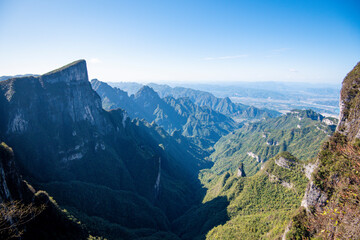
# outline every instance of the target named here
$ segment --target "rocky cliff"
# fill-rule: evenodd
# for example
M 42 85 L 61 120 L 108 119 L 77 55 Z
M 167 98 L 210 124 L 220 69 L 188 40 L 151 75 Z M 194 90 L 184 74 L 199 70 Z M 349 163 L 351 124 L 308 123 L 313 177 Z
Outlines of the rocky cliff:
M 324 145 L 318 156 L 317 167 L 314 171 L 306 190 L 305 195 L 302 201 L 302 206 L 292 220 L 290 224 L 291 228 L 283 237 L 287 239 L 295 239 L 302 238 L 308 239 L 316 237 L 322 239 L 358 239 L 360 235 L 360 211 L 359 207 L 360 199 L 360 174 L 360 138 L 360 122 L 359 118 L 360 114 L 360 63 L 358 63 L 350 73 L 345 77 L 341 91 L 340 106 L 341 110 L 340 115 L 340 120 L 335 133 Z
M 153 126 L 141 121 L 131 121 L 123 110 L 106 111 L 102 108 L 100 96 L 92 89 L 87 74 L 86 61 L 80 60 L 43 75 L 9 79 L 0 82 L 0 140 L 5 141 L 15 150 L 15 160 L 24 178 L 37 188 L 45 189 L 62 206 L 67 206 L 81 221 L 89 224 L 92 231 L 106 236 L 131 234 L 129 229 L 148 228 L 153 230 L 146 234 L 132 236 L 148 236 L 159 230 L 169 232 L 169 221 L 185 211 L 198 198 L 195 189 L 198 185 L 196 178 L 198 169 L 201 164 L 194 150 L 184 150 L 180 142 Z M 160 168 L 161 170 L 161 180 L 154 190 Z M 110 232 L 104 229 L 111 224 L 117 225 Z M 158 165 L 161 157 L 161 166 Z
M 346 77 L 343 82 L 341 91 L 340 100 L 340 115 L 339 117 L 340 121 L 337 128 L 338 132 L 344 135 L 351 141 L 355 139 L 355 138 L 360 139 L 360 61 L 354 68 Z

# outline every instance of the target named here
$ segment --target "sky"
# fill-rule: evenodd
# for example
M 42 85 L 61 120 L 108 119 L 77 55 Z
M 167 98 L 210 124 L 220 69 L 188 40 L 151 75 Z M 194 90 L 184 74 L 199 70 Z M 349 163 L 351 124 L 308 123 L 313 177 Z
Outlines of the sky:
M 12 0 L 0 0 L 0 75 L 32 74 L 42 74 L 78 59 L 86 59 L 90 79 L 95 78 L 108 82 L 128 81 L 145 82 L 161 82 L 212 83 L 246 81 L 269 81 L 339 83 L 360 59 L 360 1 L 341 0 L 337 1 L 327 0 L 253 0 L 249 1 L 211 0 L 135 0 L 121 1 L 94 0 L 82 1 L 54 0 L 50 1 Z

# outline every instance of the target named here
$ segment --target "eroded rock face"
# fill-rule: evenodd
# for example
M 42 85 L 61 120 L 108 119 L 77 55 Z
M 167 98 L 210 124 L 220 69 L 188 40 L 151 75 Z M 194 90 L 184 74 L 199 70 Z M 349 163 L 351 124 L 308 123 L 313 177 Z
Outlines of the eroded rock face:
M 4 143 L 0 143 L 0 202 L 6 202 L 10 201 L 14 199 L 19 199 L 22 195 L 22 188 L 20 176 L 16 167 L 15 166 L 14 157 L 11 149 Z
M 237 172 L 237 177 L 246 177 L 246 174 L 245 173 L 243 164 L 242 164 L 238 167 Z
M 306 165 L 304 165 L 304 171 L 306 176 L 310 181 L 311 179 L 312 174 L 318 165 L 318 162 L 314 163 L 310 163 Z
M 92 88 L 88 78 L 85 60 L 80 60 L 40 76 L 33 76 L 9 79 L 0 82 L 0 138 L 10 145 L 21 155 L 22 163 L 19 167 L 26 169 L 27 174 L 39 177 L 41 181 L 47 181 L 57 177 L 52 170 L 56 168 L 60 175 L 66 175 L 61 168 L 70 167 L 69 163 L 85 159 L 90 155 L 94 158 L 94 148 L 98 155 L 107 148 L 105 139 L 116 134 L 120 136 L 126 126 L 127 116 L 119 109 L 115 121 L 111 115 L 102 109 L 101 99 Z M 72 178 L 71 174 L 67 175 Z
M 303 199 L 301 203 L 301 207 L 302 206 L 308 211 L 310 211 L 310 207 L 320 206 L 324 205 L 327 199 L 327 197 L 326 193 L 322 192 L 319 187 L 318 187 L 311 181 L 308 185 Z
M 1 82 L 0 87 L 7 100 L 6 106 L 8 111 L 7 134 L 18 133 L 23 133 L 36 127 L 36 124 L 42 124 L 49 121 L 56 123 L 86 121 L 93 125 L 96 125 L 106 131 L 106 124 L 101 116 L 102 109 L 100 98 L 95 92 L 91 91 L 91 86 L 89 82 L 86 68 L 86 64 L 84 60 L 79 60 L 60 69 L 48 73 L 38 77 L 32 77 L 16 78 Z M 27 91 L 27 95 L 23 95 L 23 91 Z M 48 103 L 45 105 L 41 104 L 44 102 Z
M 253 158 L 258 162 L 260 162 L 261 161 L 259 156 L 252 152 L 247 152 L 247 155 Z
M 278 159 L 275 159 L 275 163 L 279 166 L 283 168 L 290 169 L 290 167 L 294 162 L 293 160 L 287 159 L 283 157 L 279 157 Z
M 360 61 L 349 74 L 345 78 L 343 82 L 340 97 L 340 110 L 339 123 L 337 127 L 337 131 L 347 136 L 350 141 L 356 138 L 360 138 L 360 101 L 359 103 L 360 95 Z

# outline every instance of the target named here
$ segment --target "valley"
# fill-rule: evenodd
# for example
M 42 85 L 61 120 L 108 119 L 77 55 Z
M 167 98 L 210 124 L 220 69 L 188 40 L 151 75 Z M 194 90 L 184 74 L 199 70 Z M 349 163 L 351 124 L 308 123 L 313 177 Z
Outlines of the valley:
M 280 1 L 142 0 L 99 1 L 89 0 L 66 1 L 54 0 L 0 0 L 0 240 L 360 240 L 360 2 L 355 0 Z
M 133 94 L 95 79 L 89 82 L 86 61 L 80 60 L 40 76 L 26 76 L 6 79 L 0 82 L 0 134 L 2 145 L 2 167 L 11 163 L 10 169 L 3 167 L 3 188 L 0 196 L 3 201 L 17 199 L 26 202 L 34 194 L 45 201 L 51 199 L 51 205 L 45 205 L 46 212 L 35 218 L 34 223 L 24 226 L 24 236 L 40 237 L 38 228 L 44 218 L 57 219 L 59 226 L 67 226 L 72 233 L 67 239 L 92 239 L 96 236 L 109 239 L 234 239 L 241 235 L 241 239 L 283 239 L 288 235 L 297 236 L 299 230 L 291 225 L 306 200 L 305 194 L 313 182 L 329 173 L 320 169 L 316 178 L 312 174 L 319 165 L 319 153 L 323 155 L 327 144 L 333 144 L 335 131 L 354 132 L 350 129 L 343 128 L 336 118 L 324 116 L 312 110 L 294 109 L 285 114 L 274 111 L 234 103 L 228 98 L 219 98 L 207 92 L 184 88 L 173 88 L 155 85 L 143 86 Z M 61 230 L 50 226 L 51 232 L 57 236 L 62 236 Z M 6 176 L 9 171 L 17 171 L 21 173 L 12 177 Z M 342 113 L 340 120 L 344 121 L 352 113 Z M 316 229 L 308 229 L 306 235 L 317 234 Z M 21 230 L 17 225 L 13 230 Z M 296 223 L 297 227 L 305 223 Z

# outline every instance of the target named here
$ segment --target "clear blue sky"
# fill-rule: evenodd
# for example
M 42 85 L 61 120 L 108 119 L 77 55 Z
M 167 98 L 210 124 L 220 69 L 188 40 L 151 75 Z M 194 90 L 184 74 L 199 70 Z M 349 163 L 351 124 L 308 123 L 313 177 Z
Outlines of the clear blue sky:
M 302 0 L 276 0 L 248 1 L 176 0 L 80 1 L 55 0 L 47 1 L 34 1 L 0 0 L 0 75 L 9 75 L 31 73 L 41 74 L 78 59 L 87 59 L 90 78 L 98 78 L 104 81 L 176 82 L 253 81 L 291 81 L 340 83 L 346 74 L 360 59 L 360 1 Z

